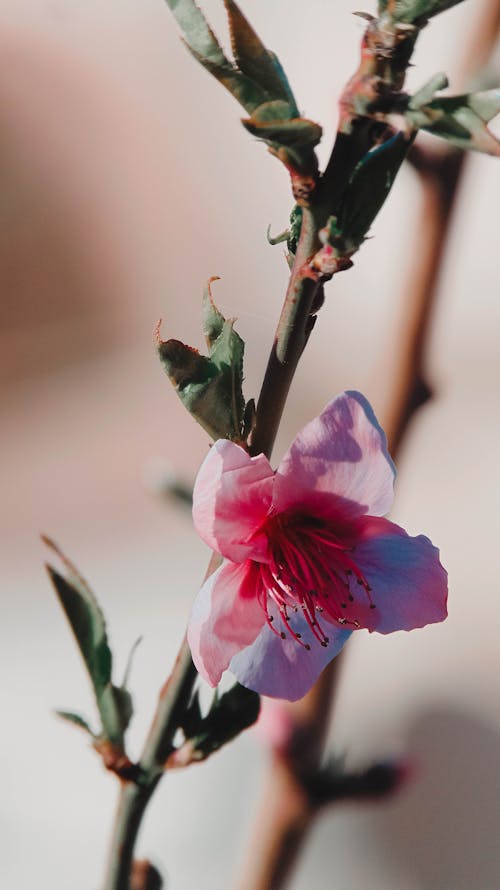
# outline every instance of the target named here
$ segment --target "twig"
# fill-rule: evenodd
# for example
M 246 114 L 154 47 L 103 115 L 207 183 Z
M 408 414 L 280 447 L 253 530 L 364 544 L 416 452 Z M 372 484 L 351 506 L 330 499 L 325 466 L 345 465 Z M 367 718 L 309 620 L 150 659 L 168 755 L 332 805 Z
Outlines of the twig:
M 185 639 L 180 650 L 172 673 L 161 690 L 157 710 L 139 764 L 143 778 L 142 783 L 122 782 L 103 890 L 129 890 L 134 848 L 143 814 L 163 774 L 165 762 L 173 749 L 173 738 L 180 721 L 180 716 L 188 704 L 197 674 Z M 309 276 L 307 262 L 318 246 L 317 230 L 312 213 L 306 208 L 299 242 L 282 313 L 258 404 L 256 424 L 252 449 L 254 453 L 263 452 L 270 455 L 290 385 L 311 328 L 311 310 L 321 284 Z M 215 553 L 207 571 L 207 578 L 219 565 L 219 556 Z
M 285 887 L 319 808 L 308 796 L 301 781 L 305 763 L 319 765 L 343 659 L 340 655 L 329 665 L 311 691 L 301 701 L 287 705 L 292 724 L 290 746 L 293 755 L 279 751 L 271 751 L 271 761 L 264 781 L 265 793 L 258 812 L 246 859 L 238 873 L 237 890 L 281 890 Z M 398 382 L 387 413 L 383 421 L 392 455 L 397 456 L 414 415 L 431 395 L 424 371 L 425 355 L 437 294 L 441 261 L 447 245 L 453 208 L 464 166 L 464 152 L 450 148 L 432 154 L 422 152 L 417 145 L 412 150 L 410 159 L 420 176 L 423 193 L 419 230 L 421 234 L 418 257 L 410 274 L 411 285 L 404 302 L 404 318 L 394 379 Z M 500 28 L 500 9 L 497 0 L 491 0 L 472 34 L 462 76 L 464 81 L 487 62 Z M 293 741 L 300 738 L 300 746 Z

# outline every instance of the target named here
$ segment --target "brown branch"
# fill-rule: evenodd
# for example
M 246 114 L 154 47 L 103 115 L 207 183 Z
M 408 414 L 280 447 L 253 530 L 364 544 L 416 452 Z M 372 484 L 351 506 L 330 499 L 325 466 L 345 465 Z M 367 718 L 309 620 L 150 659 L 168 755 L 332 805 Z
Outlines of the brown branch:
M 426 379 L 425 366 L 425 352 L 430 332 L 439 284 L 441 266 L 449 234 L 452 214 L 465 161 L 465 154 L 458 149 L 448 148 L 434 153 L 420 152 L 417 146 L 412 149 L 410 158 L 419 175 L 422 191 L 422 198 L 419 221 L 416 227 L 419 233 L 418 251 L 414 251 L 408 277 L 411 284 L 409 291 L 404 293 L 399 357 L 393 377 L 396 385 L 384 420 L 384 424 L 392 455 L 397 456 L 409 425 L 416 412 L 431 396 L 431 388 Z
M 301 779 L 305 765 L 319 765 L 343 658 L 337 657 L 327 668 L 311 691 L 301 701 L 287 705 L 292 727 L 288 752 L 271 751 L 271 762 L 264 781 L 265 793 L 259 809 L 245 862 L 239 872 L 236 890 L 282 890 L 286 884 L 320 807 L 308 797 Z M 430 153 L 423 152 L 418 145 L 412 151 L 412 162 L 420 177 L 422 188 L 422 202 L 419 214 L 419 249 L 409 276 L 410 286 L 404 296 L 404 310 L 396 365 L 393 375 L 396 385 L 383 425 L 387 434 L 391 453 L 396 456 L 416 412 L 432 394 L 425 375 L 425 357 L 438 289 L 440 268 L 448 240 L 453 210 L 464 166 L 464 153 L 451 148 Z M 471 37 L 470 50 L 465 53 L 463 80 L 467 79 L 487 62 L 500 26 L 500 8 L 497 0 L 491 0 Z

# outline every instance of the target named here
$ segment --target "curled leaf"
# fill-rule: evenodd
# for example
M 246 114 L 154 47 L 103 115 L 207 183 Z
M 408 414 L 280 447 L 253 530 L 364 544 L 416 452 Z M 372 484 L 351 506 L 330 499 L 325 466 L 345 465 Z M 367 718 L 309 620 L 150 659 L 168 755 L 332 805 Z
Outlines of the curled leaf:
M 202 325 L 208 349 L 210 349 L 222 332 L 225 322 L 225 318 L 215 305 L 212 295 L 211 289 L 211 285 L 214 281 L 219 280 L 219 276 L 213 276 L 208 281 L 203 294 L 202 311 Z
M 220 438 L 241 439 L 244 422 L 245 403 L 242 390 L 244 343 L 234 329 L 234 320 L 226 320 L 213 301 L 210 287 L 213 277 L 209 282 L 203 296 L 203 328 L 208 348 L 208 356 L 201 355 L 198 350 L 172 339 L 163 342 L 157 330 L 157 346 L 160 359 L 168 376 L 185 407 L 214 440 Z

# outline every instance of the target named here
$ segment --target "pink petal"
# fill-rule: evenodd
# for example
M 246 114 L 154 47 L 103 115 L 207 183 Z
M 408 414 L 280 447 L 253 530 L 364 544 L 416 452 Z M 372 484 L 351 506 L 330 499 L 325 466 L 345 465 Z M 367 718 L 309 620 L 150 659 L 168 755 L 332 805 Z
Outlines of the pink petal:
M 310 645 L 309 651 L 288 635 L 283 641 L 266 623 L 253 643 L 233 657 L 229 667 L 241 684 L 263 695 L 294 701 L 304 696 L 309 690 L 325 667 L 340 651 L 350 635 L 350 631 L 326 625 L 330 642 L 327 647 L 322 647 L 312 634 L 308 625 L 301 614 L 297 613 L 289 618 L 294 630 L 302 635 L 303 642 Z M 275 626 L 279 631 L 279 614 L 275 614 L 274 621 Z
M 411 537 L 400 527 L 384 519 L 368 519 L 366 529 L 351 555 L 372 589 L 371 593 L 376 609 L 370 609 L 367 598 L 363 601 L 362 595 L 356 598 L 356 616 L 362 627 L 385 634 L 399 630 L 409 630 L 445 620 L 447 613 L 447 574 L 439 560 L 439 551 L 426 536 Z
M 210 450 L 200 469 L 195 483 L 193 495 L 193 520 L 198 533 L 209 546 L 234 562 L 241 562 L 247 558 L 264 559 L 267 546 L 265 537 L 256 533 L 263 522 L 271 503 L 272 484 L 274 475 L 268 460 L 263 454 L 251 458 L 243 448 L 227 440 L 218 440 Z
M 205 582 L 199 592 L 194 603 L 188 626 L 187 636 L 195 666 L 201 675 L 213 686 L 217 686 L 223 671 L 227 668 L 232 657 L 243 648 L 252 643 L 259 632 L 265 619 L 264 613 L 256 598 L 259 580 L 258 567 L 252 562 L 241 564 L 225 562 Z
M 395 470 L 387 449 L 386 438 L 367 400 L 358 392 L 348 392 L 339 396 L 327 405 L 323 412 L 300 432 L 285 455 L 277 471 L 273 493 L 273 503 L 280 512 L 291 507 L 302 508 L 316 514 L 339 516 L 346 518 L 367 514 L 384 516 L 392 506 Z

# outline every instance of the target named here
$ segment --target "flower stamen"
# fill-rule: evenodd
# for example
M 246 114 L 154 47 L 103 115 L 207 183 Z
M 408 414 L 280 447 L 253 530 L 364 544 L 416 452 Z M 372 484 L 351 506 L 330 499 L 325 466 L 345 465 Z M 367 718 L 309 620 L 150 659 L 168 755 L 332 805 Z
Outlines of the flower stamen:
M 297 514 L 282 514 L 269 516 L 265 528 L 269 545 L 269 562 L 259 565 L 262 584 L 262 593 L 259 600 L 266 614 L 266 620 L 270 625 L 267 605 L 270 599 L 278 607 L 280 618 L 291 637 L 306 648 L 311 647 L 302 640 L 302 635 L 294 630 L 291 624 L 289 608 L 296 614 L 299 608 L 313 636 L 323 646 L 328 646 L 329 639 L 318 620 L 318 615 L 323 614 L 328 621 L 357 628 L 361 626 L 357 616 L 352 614 L 350 603 L 355 603 L 355 595 L 350 583 L 356 582 L 355 589 L 361 588 L 368 600 L 370 609 L 376 608 L 371 595 L 371 588 L 352 556 L 355 548 L 342 541 L 326 522 Z

